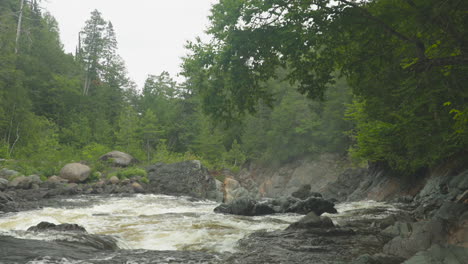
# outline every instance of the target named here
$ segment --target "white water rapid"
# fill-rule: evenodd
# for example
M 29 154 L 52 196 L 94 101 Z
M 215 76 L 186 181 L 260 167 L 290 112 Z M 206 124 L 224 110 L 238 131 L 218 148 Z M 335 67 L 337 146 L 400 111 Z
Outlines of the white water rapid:
M 302 215 L 288 214 L 281 214 L 266 216 L 250 217 L 216 214 L 212 211 L 218 204 L 208 201 L 193 201 L 189 198 L 158 195 L 138 195 L 131 197 L 85 197 L 65 200 L 71 206 L 59 207 L 49 207 L 38 210 L 7 214 L 0 217 L 0 235 L 6 235 L 22 238 L 42 240 L 50 240 L 57 239 L 46 234 L 23 232 L 28 228 L 44 221 L 55 223 L 72 223 L 82 225 L 90 234 L 102 234 L 116 236 L 120 242 L 120 247 L 126 249 L 173 250 L 197 250 L 213 252 L 233 252 L 238 240 L 251 233 L 258 230 L 272 231 L 286 228 L 291 223 L 300 219 Z M 381 212 L 394 210 L 393 206 L 368 201 L 364 202 L 339 204 L 336 206 L 340 214 L 335 215 L 327 215 L 338 225 L 341 219 L 352 217 L 363 217 L 359 209 L 382 208 Z M 383 213 L 376 216 L 365 217 L 384 217 Z

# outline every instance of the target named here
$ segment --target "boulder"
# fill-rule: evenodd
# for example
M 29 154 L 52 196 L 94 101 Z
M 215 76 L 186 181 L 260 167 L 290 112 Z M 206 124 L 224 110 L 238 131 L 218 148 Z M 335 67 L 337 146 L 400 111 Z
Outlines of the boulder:
M 236 180 L 232 178 L 229 177 L 225 179 L 224 184 L 224 197 L 223 201 L 224 203 L 228 203 L 234 200 L 241 198 L 250 198 L 254 199 L 255 195 L 245 188 Z
M 250 198 L 247 197 L 243 197 L 238 199 L 234 200 L 229 203 L 222 204 L 215 208 L 214 212 L 218 213 L 229 214 L 249 216 L 253 216 L 273 214 L 276 212 L 268 204 L 264 203 L 260 203 Z
M 216 182 L 205 167 L 201 165 L 200 161 L 188 161 L 170 164 L 159 163 L 147 168 L 149 182 L 148 186 L 148 190 L 154 193 L 158 193 L 170 195 L 179 195 L 188 196 L 201 199 L 214 199 L 211 195 L 212 192 L 217 190 Z
M 324 213 L 337 213 L 337 211 L 334 207 L 334 203 L 330 201 L 321 198 L 311 197 L 307 198 L 309 199 L 303 200 L 299 200 L 297 201 L 285 210 L 285 212 L 292 213 L 304 214 L 308 214 L 309 212 L 313 212 L 317 215 L 319 216 Z
M 17 189 L 22 189 L 26 190 L 31 189 L 34 183 L 34 179 L 30 177 L 21 176 L 14 178 L 10 183 L 10 187 Z
M 406 261 L 402 264 L 438 264 L 443 263 L 458 264 L 462 264 L 467 263 L 468 257 L 468 248 L 462 247 L 458 247 L 450 245 L 440 246 L 442 245 L 433 245 L 431 248 L 425 251 L 418 252 L 417 254 Z
M 408 258 L 420 251 L 426 250 L 434 244 L 444 243 L 447 234 L 446 231 L 447 226 L 445 222 L 440 220 L 432 220 L 428 221 L 424 221 L 412 223 L 401 223 L 399 222 L 395 224 L 396 228 L 393 226 L 388 228 L 383 232 L 386 234 L 397 235 L 383 247 L 383 251 L 384 253 L 401 257 Z
M 58 176 L 55 175 L 50 177 L 47 180 L 48 182 L 56 184 L 62 183 L 66 183 L 69 181 L 67 180 L 66 180 Z
M 109 161 L 113 166 L 118 167 L 127 167 L 131 165 L 135 164 L 138 162 L 135 158 L 128 154 L 123 152 L 117 151 L 114 151 L 107 153 L 100 157 L 99 159 L 103 161 Z
M 143 193 L 145 192 L 143 187 L 140 184 L 136 182 L 132 183 L 131 185 L 135 193 Z
M 35 226 L 32 226 L 27 229 L 28 232 L 45 232 L 49 231 L 64 232 L 78 232 L 87 233 L 86 229 L 83 227 L 76 224 L 67 224 L 69 223 L 61 224 L 57 225 L 49 222 L 41 222 Z
M 112 176 L 109 180 L 110 183 L 113 184 L 118 184 L 120 181 L 118 177 L 116 176 Z
M 9 185 L 9 181 L 6 179 L 0 178 L 0 191 L 3 191 L 7 189 Z
M 320 228 L 330 228 L 334 227 L 334 225 L 332 221 L 329 217 L 322 217 L 318 216 L 313 212 L 308 213 L 308 214 L 298 221 L 290 225 L 287 229 L 299 229 Z
M 78 183 L 86 181 L 90 175 L 91 171 L 91 170 L 88 166 L 78 163 L 71 163 L 66 165 L 61 169 L 60 173 L 60 177 L 67 180 L 72 183 Z
M 13 176 L 19 176 L 20 174 L 19 172 L 12 170 L 6 169 L 8 168 L 4 168 L 0 170 L 0 178 L 8 179 Z

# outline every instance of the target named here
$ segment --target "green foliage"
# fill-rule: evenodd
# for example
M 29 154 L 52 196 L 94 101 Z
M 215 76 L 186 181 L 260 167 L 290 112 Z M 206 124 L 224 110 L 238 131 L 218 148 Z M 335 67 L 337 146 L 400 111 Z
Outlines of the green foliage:
M 139 177 L 143 177 L 143 178 L 147 177 L 147 173 L 144 169 L 136 167 L 130 167 L 132 168 L 127 168 L 118 172 L 117 175 L 120 179 L 126 178 Z
M 291 129 L 282 131 L 278 122 L 256 122 L 247 124 L 247 135 L 260 138 L 263 133 L 249 130 L 268 131 L 262 140 L 244 139 L 244 147 L 251 156 L 270 156 L 279 152 L 278 160 L 283 160 L 301 153 L 321 152 L 331 144 L 335 147 L 346 145 L 344 137 L 339 135 L 347 126 L 340 122 L 330 122 L 318 111 L 307 112 L 293 104 L 272 104 L 272 98 L 276 98 L 275 89 L 267 82 L 273 78 L 276 82 L 286 79 L 297 86 L 297 90 L 310 98 L 327 99 L 326 90 L 334 89 L 336 72 L 345 77 L 358 101 L 349 109 L 349 119 L 356 123 L 350 135 L 354 138 L 353 155 L 367 160 L 387 162 L 395 169 L 409 173 L 431 166 L 467 148 L 468 142 L 462 131 L 466 131 L 464 117 L 467 96 L 466 75 L 468 67 L 465 43 L 468 41 L 466 12 L 468 1 L 450 1 L 443 4 L 436 0 L 390 1 L 310 1 L 306 0 L 292 1 L 280 0 L 274 1 L 232 0 L 222 1 L 213 6 L 209 31 L 214 40 L 207 43 L 199 41 L 186 45 L 191 52 L 184 60 L 184 72 L 190 89 L 201 96 L 205 112 L 220 122 L 235 120 L 249 112 L 268 116 L 274 120 L 282 120 Z M 344 108 L 331 100 L 326 114 L 335 121 Z M 446 102 L 452 102 L 455 109 L 450 116 L 442 105 Z M 273 105 L 283 111 L 271 112 L 258 102 L 262 102 L 267 106 Z M 286 77 L 281 74 L 280 68 L 288 69 Z M 290 98 L 286 97 L 279 100 L 287 102 Z M 334 134 L 332 127 L 338 128 Z

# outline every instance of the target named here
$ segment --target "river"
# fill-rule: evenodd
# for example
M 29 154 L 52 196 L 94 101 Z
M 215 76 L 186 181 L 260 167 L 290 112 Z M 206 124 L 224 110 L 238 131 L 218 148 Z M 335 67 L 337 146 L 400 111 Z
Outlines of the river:
M 237 242 L 249 234 L 259 230 L 271 231 L 284 229 L 291 223 L 298 220 L 303 216 L 294 214 L 281 214 L 266 216 L 249 217 L 230 215 L 214 214 L 213 209 L 219 204 L 209 201 L 196 201 L 186 197 L 176 197 L 160 195 L 137 195 L 129 197 L 105 197 L 87 196 L 59 201 L 58 206 L 46 207 L 41 209 L 16 213 L 5 214 L 0 219 L 0 236 L 9 236 L 22 239 L 42 240 L 49 241 L 57 240 L 58 235 L 24 232 L 28 227 L 33 226 L 42 221 L 58 224 L 63 223 L 75 223 L 85 227 L 90 234 L 110 235 L 117 238 L 119 248 L 131 250 L 157 250 L 198 251 L 218 253 L 235 252 Z M 336 224 L 354 218 L 380 218 L 397 209 L 391 205 L 369 201 L 338 204 L 336 207 L 339 213 L 335 215 L 328 215 Z M 364 210 L 371 213 L 367 215 L 363 214 Z

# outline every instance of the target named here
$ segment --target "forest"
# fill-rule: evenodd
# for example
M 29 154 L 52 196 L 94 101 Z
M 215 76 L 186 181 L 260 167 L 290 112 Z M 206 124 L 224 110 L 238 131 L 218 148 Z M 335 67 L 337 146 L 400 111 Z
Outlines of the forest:
M 1 0 L 0 5 L 0 151 L 1 165 L 29 174 L 37 174 L 46 177 L 56 174 L 63 165 L 72 161 L 94 163 L 100 155 L 112 150 L 128 152 L 144 164 L 199 159 L 212 170 L 226 168 L 236 171 L 247 162 L 276 166 L 302 157 L 313 157 L 322 153 L 337 153 L 358 163 L 379 162 L 398 172 L 409 174 L 430 168 L 456 155 L 466 155 L 468 143 L 468 1 L 409 0 L 375 1 L 325 0 L 222 0 L 212 7 L 208 31 L 211 41 L 194 40 L 185 44 L 189 55 L 184 58 L 181 73 L 186 81 L 178 82 L 166 72 L 149 75 L 143 87 L 138 88 L 129 77 L 123 60 L 118 53 L 117 34 L 112 25 L 98 10 L 93 11 L 84 25 L 74 54 L 66 53 L 61 42 L 57 21 L 35 1 Z

